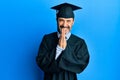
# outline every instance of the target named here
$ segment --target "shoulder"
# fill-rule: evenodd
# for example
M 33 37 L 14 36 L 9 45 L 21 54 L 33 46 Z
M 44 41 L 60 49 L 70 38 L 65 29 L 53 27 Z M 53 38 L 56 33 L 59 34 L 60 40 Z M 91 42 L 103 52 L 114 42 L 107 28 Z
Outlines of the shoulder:
M 69 44 L 74 45 L 74 46 L 77 45 L 81 46 L 82 45 L 86 45 L 86 43 L 84 39 L 73 34 L 71 34 L 71 36 L 69 40 Z
M 51 32 L 53 33 L 45 34 L 44 37 L 46 39 L 53 39 L 57 38 L 57 32 Z
M 53 37 L 57 36 L 57 32 L 51 32 L 53 33 L 45 34 L 44 37 L 49 38 L 49 37 Z
M 73 34 L 71 34 L 71 39 L 75 41 L 76 42 L 83 42 L 84 40 L 84 39 Z

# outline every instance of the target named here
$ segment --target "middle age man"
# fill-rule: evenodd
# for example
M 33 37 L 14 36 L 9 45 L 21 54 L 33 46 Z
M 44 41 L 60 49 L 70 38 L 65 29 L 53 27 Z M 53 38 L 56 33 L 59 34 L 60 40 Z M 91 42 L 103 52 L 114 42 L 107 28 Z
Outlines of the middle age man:
M 57 10 L 56 17 L 57 15 L 56 21 L 57 19 L 57 26 L 58 32 L 54 32 L 46 35 L 44 36 L 42 42 L 41 42 L 37 58 L 36 57 L 36 61 L 38 65 L 44 72 L 44 80 L 77 80 L 77 78 L 76 74 L 79 73 L 80 73 L 85 69 L 89 62 L 89 55 L 86 43 L 85 42 L 83 39 L 76 36 L 71 33 L 71 30 L 74 23 L 74 15 L 73 11 L 79 9 L 81 9 L 82 8 L 68 3 L 64 3 L 53 7 L 51 8 Z

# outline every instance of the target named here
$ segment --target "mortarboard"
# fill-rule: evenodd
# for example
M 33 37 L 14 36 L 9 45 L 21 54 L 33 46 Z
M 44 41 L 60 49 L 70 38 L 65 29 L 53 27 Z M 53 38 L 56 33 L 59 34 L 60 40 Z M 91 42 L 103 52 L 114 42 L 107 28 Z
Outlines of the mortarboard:
M 82 8 L 72 4 L 66 3 L 62 3 L 64 4 L 60 4 L 51 8 L 52 9 L 56 10 L 57 12 L 56 14 L 58 19 L 58 17 L 67 18 L 74 18 L 74 14 L 73 11 L 75 10 L 82 9 Z

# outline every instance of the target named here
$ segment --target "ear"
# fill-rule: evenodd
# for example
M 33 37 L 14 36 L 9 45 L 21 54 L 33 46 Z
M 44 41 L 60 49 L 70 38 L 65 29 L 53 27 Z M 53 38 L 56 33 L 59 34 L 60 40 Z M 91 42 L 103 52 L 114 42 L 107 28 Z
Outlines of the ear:
M 72 25 L 74 25 L 74 20 L 75 22 L 74 18 L 73 21 Z

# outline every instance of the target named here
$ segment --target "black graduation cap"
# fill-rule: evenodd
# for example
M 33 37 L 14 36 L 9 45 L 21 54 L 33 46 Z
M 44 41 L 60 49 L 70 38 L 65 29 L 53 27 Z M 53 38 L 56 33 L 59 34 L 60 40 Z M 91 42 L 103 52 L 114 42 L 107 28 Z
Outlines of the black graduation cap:
M 57 19 L 58 17 L 67 18 L 74 18 L 74 14 L 73 11 L 75 10 L 82 9 L 82 8 L 72 4 L 66 3 L 62 3 L 64 4 L 60 4 L 51 8 L 51 9 L 55 9 L 57 12 L 56 16 L 57 14 Z

